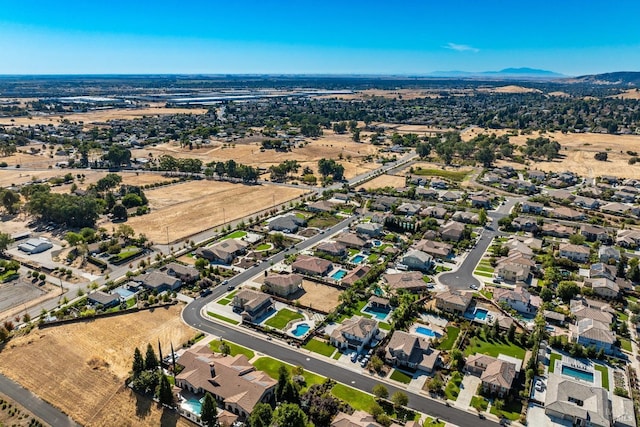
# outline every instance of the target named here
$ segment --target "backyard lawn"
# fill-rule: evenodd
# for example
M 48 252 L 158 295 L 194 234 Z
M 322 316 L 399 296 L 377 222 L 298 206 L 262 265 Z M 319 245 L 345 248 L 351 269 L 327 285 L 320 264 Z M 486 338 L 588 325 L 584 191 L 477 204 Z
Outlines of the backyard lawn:
M 619 321 L 624 322 L 628 321 L 629 317 L 628 316 L 625 312 L 621 311 L 616 311 L 616 314 Z
M 562 356 L 560 354 L 556 353 L 551 353 L 550 357 L 549 368 L 549 372 L 552 373 L 554 372 L 555 366 L 555 361 L 557 360 L 561 360 Z
M 315 339 L 311 339 L 308 343 L 304 345 L 304 348 L 313 352 L 329 357 L 333 354 L 336 348 L 322 341 Z
M 331 391 L 332 395 L 348 403 L 356 410 L 361 410 L 369 412 L 375 401 L 374 397 L 359 390 L 340 384 L 336 384 Z
M 619 338 L 621 344 L 621 348 L 626 351 L 631 352 L 632 352 L 632 346 L 631 341 L 625 338 Z
M 446 336 L 440 343 L 438 347 L 441 350 L 451 350 L 460 332 L 460 328 L 453 326 L 447 326 L 446 331 Z
M 596 365 L 594 366 L 597 371 L 601 372 L 602 382 L 602 386 L 604 389 L 609 390 L 609 376 L 608 369 L 606 366 L 600 365 Z
M 238 239 L 246 236 L 248 234 L 244 231 L 240 230 L 238 230 L 223 237 L 221 240 L 231 239 L 233 238 Z
M 257 251 L 264 251 L 270 249 L 272 245 L 268 243 L 264 243 L 259 245 L 254 249 Z
M 229 348 L 231 357 L 238 354 L 242 354 L 246 356 L 250 361 L 255 355 L 252 350 L 228 341 L 224 341 Z M 210 349 L 214 352 L 219 353 L 221 352 L 220 348 L 223 341 L 217 339 L 210 342 L 209 345 Z
M 524 360 L 525 354 L 525 349 L 505 340 L 497 340 L 487 339 L 483 332 L 480 332 L 480 334 L 472 338 L 464 353 L 467 356 L 478 353 L 484 354 L 496 357 L 500 354 L 503 354 Z
M 408 384 L 412 381 L 412 376 L 409 375 L 396 369 L 392 373 L 390 377 L 390 379 L 400 382 L 404 384 Z
M 277 314 L 270 318 L 265 322 L 265 325 L 277 329 L 283 329 L 290 321 L 298 319 L 303 319 L 304 317 L 303 315 L 295 311 L 290 310 L 285 308 L 286 309 L 279 310 Z

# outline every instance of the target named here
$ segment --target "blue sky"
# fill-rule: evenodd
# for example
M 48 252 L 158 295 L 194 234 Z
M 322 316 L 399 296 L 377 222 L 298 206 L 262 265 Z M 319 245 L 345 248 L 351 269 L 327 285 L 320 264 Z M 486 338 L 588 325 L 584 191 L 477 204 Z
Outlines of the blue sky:
M 640 16 L 640 2 L 623 0 L 609 1 L 540 0 L 536 1 L 506 0 L 335 1 L 331 0 L 299 1 L 220 1 L 210 0 L 172 1 L 112 0 L 107 2 L 66 0 L 30 0 L 26 1 L 0 1 L 0 74 L 221 73 L 321 73 L 418 74 L 441 70 L 486 71 L 512 67 L 528 67 L 546 69 L 570 75 L 640 69 L 640 26 L 632 20 Z

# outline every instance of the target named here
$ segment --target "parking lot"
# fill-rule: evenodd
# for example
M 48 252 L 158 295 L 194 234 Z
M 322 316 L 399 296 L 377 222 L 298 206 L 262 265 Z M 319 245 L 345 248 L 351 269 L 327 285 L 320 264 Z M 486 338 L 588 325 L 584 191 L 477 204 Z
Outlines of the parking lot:
M 32 283 L 24 278 L 21 278 L 16 280 L 2 284 L 0 284 L 0 313 L 13 307 L 18 307 L 26 304 L 35 299 L 42 297 L 48 293 L 48 289 L 43 286 L 42 287 Z

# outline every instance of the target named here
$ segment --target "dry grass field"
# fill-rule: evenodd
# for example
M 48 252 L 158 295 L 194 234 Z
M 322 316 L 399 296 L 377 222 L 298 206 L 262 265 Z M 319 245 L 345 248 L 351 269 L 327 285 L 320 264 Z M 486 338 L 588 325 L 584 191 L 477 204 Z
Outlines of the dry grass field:
M 317 308 L 327 312 L 334 310 L 339 304 L 339 296 L 341 292 L 339 289 L 306 280 L 304 280 L 302 285 L 305 292 L 299 299 L 300 303 L 311 308 Z
M 138 233 L 143 233 L 154 243 L 167 243 L 167 226 L 170 241 L 175 241 L 234 220 L 245 217 L 278 204 L 284 203 L 306 193 L 301 189 L 268 185 L 255 186 L 214 181 L 190 181 L 146 191 L 145 193 L 150 203 L 151 213 L 142 216 L 130 218 L 127 223 Z M 112 224 L 100 224 L 110 230 Z
M 18 117 L 14 118 L 4 117 L 0 117 L 0 125 L 26 125 L 51 124 L 55 126 L 59 125 L 61 121 L 66 119 L 71 122 L 84 122 L 84 128 L 90 127 L 95 123 L 105 122 L 109 120 L 125 120 L 154 116 L 178 114 L 201 114 L 206 113 L 207 109 L 197 108 L 166 108 L 162 106 L 151 106 L 151 107 L 132 109 L 124 108 L 119 108 L 92 111 L 81 113 L 46 115 L 35 115 L 31 117 Z
M 628 99 L 640 99 L 640 90 L 636 88 L 632 89 L 629 89 L 626 91 L 620 94 L 616 95 L 612 95 L 611 98 Z
M 363 188 L 367 190 L 388 187 L 397 188 L 405 186 L 405 178 L 401 176 L 391 175 L 386 175 L 386 174 L 377 177 L 357 187 L 356 190 Z
M 428 98 L 440 98 L 439 91 L 426 89 L 422 90 L 416 89 L 400 89 L 394 90 L 372 89 L 366 89 L 368 90 L 359 91 L 351 94 L 324 95 L 317 98 L 334 98 L 347 100 L 362 99 L 374 97 L 395 98 L 401 98 L 407 100 L 430 97 Z
M 29 334 L 12 340 L 1 352 L 0 372 L 11 378 L 70 415 L 78 423 L 88 426 L 141 426 L 173 425 L 188 426 L 192 424 L 169 413 L 163 415 L 163 411 L 150 401 L 138 398 L 122 385 L 129 372 L 134 348 L 139 346 L 143 353 L 147 343 L 156 344 L 159 340 L 168 353 L 171 342 L 177 348 L 196 333 L 181 321 L 179 314 L 182 307 L 178 305 L 165 309 L 159 309 L 86 322 L 33 331 Z
M 479 88 L 477 92 L 500 93 L 510 93 L 514 94 L 523 93 L 543 93 L 538 89 L 529 88 L 515 85 L 508 85 L 504 86 L 491 88 Z

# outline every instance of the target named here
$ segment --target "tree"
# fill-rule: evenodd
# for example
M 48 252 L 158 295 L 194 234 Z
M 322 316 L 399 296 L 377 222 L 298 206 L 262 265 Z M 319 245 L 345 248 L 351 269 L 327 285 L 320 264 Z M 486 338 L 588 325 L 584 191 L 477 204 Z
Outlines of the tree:
M 583 235 L 579 234 L 574 234 L 569 237 L 570 244 L 571 243 L 575 245 L 580 245 L 584 244 L 586 239 L 585 238 Z
M 607 152 L 599 152 L 594 155 L 594 159 L 599 161 L 603 161 L 606 162 L 608 158 L 608 156 Z M 614 132 L 609 132 L 612 133 Z
M 286 384 L 290 382 L 290 377 L 288 369 L 285 365 L 280 365 L 278 373 L 278 381 L 275 390 L 275 397 L 277 402 L 283 401 L 283 397 L 285 393 Z
M 284 235 L 281 233 L 274 233 L 269 235 L 269 240 L 274 244 L 276 248 L 282 248 L 284 245 Z
M 0 232 L 0 253 L 3 253 L 13 241 L 13 240 L 10 235 L 6 233 Z
M 138 376 L 140 373 L 144 371 L 145 367 L 145 365 L 144 360 L 140 351 L 138 347 L 136 347 L 134 351 L 134 356 L 132 366 L 132 372 L 134 377 Z
M 391 396 L 391 400 L 394 405 L 395 408 L 397 409 L 408 404 L 408 395 L 401 391 L 397 391 Z
M 485 168 L 487 168 L 491 167 L 495 159 L 495 155 L 493 151 L 488 147 L 482 147 L 476 154 L 476 160 L 482 163 Z
M 557 291 L 557 295 L 565 302 L 570 300 L 579 293 L 579 288 L 576 282 L 569 281 L 562 281 L 558 286 Z
M 202 424 L 207 427 L 213 427 L 217 425 L 217 406 L 215 401 L 211 394 L 207 392 L 204 397 L 201 408 L 201 412 L 200 416 Z
M 298 405 L 290 403 L 283 403 L 273 412 L 272 423 L 272 427 L 306 427 L 308 420 L 306 415 Z
M 209 263 L 209 262 L 207 259 L 203 258 L 198 258 L 195 263 L 195 267 L 201 272 L 206 268 L 208 267 Z
M 123 164 L 129 164 L 131 157 L 131 152 L 127 149 L 122 146 L 117 144 L 112 144 L 105 156 L 105 160 L 108 160 L 111 165 L 115 167 L 119 167 Z
M 372 388 L 372 393 L 378 398 L 382 399 L 386 399 L 387 398 L 389 394 L 387 388 L 382 384 L 377 384 Z
M 465 362 L 464 355 L 459 349 L 455 349 L 451 351 L 451 365 L 452 369 L 454 369 L 461 370 L 464 366 Z
M 0 202 L 7 212 L 11 215 L 15 214 L 18 212 L 20 205 L 20 194 L 16 192 L 9 189 L 0 189 Z
M 265 403 L 258 403 L 254 408 L 251 414 L 248 419 L 249 427 L 268 427 L 271 425 L 273 414 L 273 409 L 269 404 Z
M 442 391 L 443 383 L 442 379 L 438 376 L 434 376 L 434 377 L 428 379 L 427 382 L 427 388 L 430 392 L 437 393 L 441 393 Z
M 157 357 L 153 348 L 151 344 L 148 344 L 147 347 L 145 358 L 144 366 L 145 370 L 156 370 L 159 365 L 159 363 Z
M 67 232 L 65 235 L 65 240 L 72 246 L 76 246 L 76 245 L 84 240 L 82 236 L 78 233 L 72 232 Z
M 548 302 L 552 300 L 555 295 L 553 291 L 549 287 L 545 287 L 541 290 L 540 294 L 540 298 L 545 302 Z
M 384 361 L 378 356 L 374 354 L 371 358 L 370 364 L 373 370 L 377 372 L 381 372 L 380 371 L 384 365 Z
M 495 399 L 493 405 L 496 409 L 497 410 L 499 411 L 503 409 L 505 403 L 503 400 L 499 399 Z
M 509 328 L 507 334 L 507 339 L 509 342 L 513 342 L 515 335 L 515 333 L 516 329 L 515 324 L 512 323 Z
M 174 399 L 172 391 L 172 387 L 166 375 L 162 374 L 158 388 L 157 396 L 161 404 L 171 405 L 174 401 Z
M 135 233 L 134 229 L 130 226 L 126 224 L 121 224 L 117 227 L 115 235 L 123 237 L 126 241 L 133 237 Z
M 487 222 L 487 214 L 485 209 L 483 207 L 479 212 L 479 221 L 480 225 L 485 225 Z

